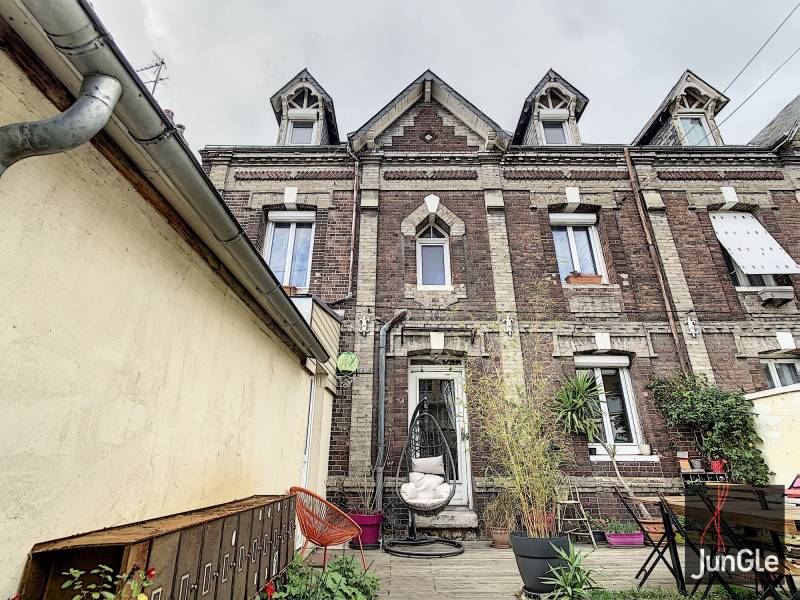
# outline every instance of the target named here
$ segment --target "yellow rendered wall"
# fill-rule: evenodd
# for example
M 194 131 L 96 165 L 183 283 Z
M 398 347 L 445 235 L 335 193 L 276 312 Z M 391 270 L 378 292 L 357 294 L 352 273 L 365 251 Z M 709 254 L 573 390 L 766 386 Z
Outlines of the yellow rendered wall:
M 89 143 L 68 153 L 27 159 L 12 166 L 0 179 L 0 529 L 0 597 L 13 597 L 28 550 L 36 542 L 264 493 L 282 493 L 301 479 L 310 377 L 299 358 L 288 350 Z M 52 116 L 57 111 L 6 56 L 0 52 L 0 125 Z
M 762 449 L 769 467 L 774 473 L 771 482 L 778 485 L 788 486 L 800 472 L 800 383 L 792 386 L 748 394 L 749 398 L 753 399 L 757 431 L 763 441 Z

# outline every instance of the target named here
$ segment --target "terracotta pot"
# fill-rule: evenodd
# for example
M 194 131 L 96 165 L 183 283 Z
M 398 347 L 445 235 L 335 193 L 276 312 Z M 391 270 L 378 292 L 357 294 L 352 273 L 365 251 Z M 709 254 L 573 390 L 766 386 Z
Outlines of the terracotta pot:
M 606 532 L 606 539 L 609 546 L 644 546 L 644 535 L 642 532 L 632 533 L 618 533 Z
M 491 545 L 492 548 L 503 549 L 508 549 L 511 545 L 510 539 L 511 531 L 509 528 L 495 527 L 489 527 L 487 530 L 492 540 Z
M 589 274 L 571 274 L 567 276 L 566 281 L 568 284 L 579 285 L 596 285 L 601 283 L 602 279 L 601 275 Z
M 283 285 L 282 287 L 286 294 L 291 297 L 296 295 L 297 293 L 297 287 L 292 285 Z
M 657 542 L 664 533 L 664 522 L 660 519 L 640 519 L 641 524 L 647 532 L 650 537 Z

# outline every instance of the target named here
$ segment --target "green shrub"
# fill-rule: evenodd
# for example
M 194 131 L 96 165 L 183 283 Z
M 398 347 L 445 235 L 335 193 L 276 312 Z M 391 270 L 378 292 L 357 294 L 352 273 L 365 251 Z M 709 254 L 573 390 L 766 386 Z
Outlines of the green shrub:
M 641 531 L 635 523 L 631 522 L 615 520 L 612 519 L 607 522 L 605 532 L 612 533 L 637 533 Z
M 677 590 L 667 589 L 646 589 L 642 590 L 634 589 L 632 590 L 591 590 L 589 597 L 592 600 L 686 600 L 686 596 L 680 594 Z M 755 600 L 758 596 L 754 591 L 736 586 L 731 586 L 736 595 L 733 600 Z M 727 592 L 719 586 L 715 586 L 712 590 L 708 597 L 709 600 L 731 600 Z
M 364 572 L 353 556 L 342 556 L 329 563 L 325 571 L 318 570 L 309 565 L 297 554 L 287 570 L 285 581 L 271 597 L 275 599 L 308 600 L 372 600 L 376 598 L 380 585 L 380 579 L 370 571 Z
M 753 485 L 767 485 L 771 474 L 760 448 L 761 439 L 756 432 L 752 401 L 747 399 L 742 392 L 729 392 L 709 383 L 704 375 L 693 374 L 654 378 L 648 386 L 653 391 L 656 406 L 665 416 L 668 424 L 675 427 L 685 427 L 692 430 L 702 453 L 708 458 L 728 459 L 728 476 L 732 482 Z

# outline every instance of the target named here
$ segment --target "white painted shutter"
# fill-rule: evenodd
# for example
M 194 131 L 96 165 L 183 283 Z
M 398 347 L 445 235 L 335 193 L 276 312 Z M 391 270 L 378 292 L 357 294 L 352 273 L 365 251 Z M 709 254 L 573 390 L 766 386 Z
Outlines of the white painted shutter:
M 727 211 L 725 212 L 711 212 L 710 216 L 717 238 L 745 274 L 777 274 L 800 273 L 800 265 L 789 255 L 752 214 L 744 212 Z

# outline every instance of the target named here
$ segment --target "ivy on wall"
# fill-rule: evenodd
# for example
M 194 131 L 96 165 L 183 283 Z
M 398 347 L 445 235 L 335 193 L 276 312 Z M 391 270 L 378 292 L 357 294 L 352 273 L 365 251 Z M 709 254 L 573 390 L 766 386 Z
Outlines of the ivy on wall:
M 742 392 L 729 392 L 709 383 L 704 375 L 693 374 L 654 378 L 647 387 L 653 391 L 656 406 L 665 416 L 668 424 L 675 427 L 686 427 L 694 432 L 700 450 L 707 459 L 724 459 L 728 461 L 728 474 L 731 482 L 753 485 L 767 485 L 771 474 L 760 448 L 761 439 L 756 432 L 753 404 Z

